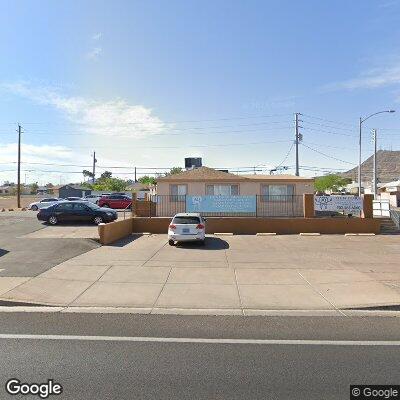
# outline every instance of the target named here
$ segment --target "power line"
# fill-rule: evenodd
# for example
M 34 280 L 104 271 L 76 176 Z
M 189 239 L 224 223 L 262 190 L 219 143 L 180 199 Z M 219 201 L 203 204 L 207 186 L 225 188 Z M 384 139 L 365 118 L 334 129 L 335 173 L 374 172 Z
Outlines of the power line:
M 317 150 L 308 146 L 303 143 L 302 144 L 303 146 L 311 150 L 324 156 L 335 160 L 338 161 L 348 164 L 352 165 L 356 165 L 355 164 L 344 160 L 338 159 L 340 158 L 333 157 Z
M 293 141 L 292 144 L 289 149 L 287 153 L 281 163 L 278 164 L 277 168 L 283 165 L 283 164 L 287 159 L 291 152 L 295 144 Z
M 242 120 L 251 119 L 268 118 L 286 116 L 290 116 L 290 114 L 271 114 L 267 115 L 259 115 L 245 116 L 231 117 L 227 117 L 212 119 L 187 120 L 164 121 L 160 120 L 160 123 L 167 124 L 190 123 L 213 122 L 219 121 Z M 47 124 L 51 125 L 55 124 L 63 124 L 86 125 L 90 125 L 90 123 L 74 122 L 30 122 L 24 121 L 23 123 L 26 125 L 40 125 Z M 147 122 L 129 122 L 125 123 L 120 126 L 127 125 L 142 125 Z M 106 109 L 104 106 L 102 109 Z
M 310 118 L 319 120 L 324 121 L 338 125 L 345 125 L 353 127 L 356 129 L 357 127 L 357 125 L 348 123 L 346 122 L 341 122 L 328 119 L 321 117 L 311 115 L 307 114 L 301 114 L 304 116 Z
M 324 129 L 319 129 L 311 128 L 307 126 L 304 126 L 303 128 L 308 130 L 315 131 L 321 133 L 325 133 L 334 135 L 338 135 L 350 137 L 356 137 L 356 135 L 347 134 L 343 133 L 336 132 L 323 130 Z
M 266 122 L 247 124 L 224 125 L 210 126 L 191 127 L 179 128 L 165 128 L 165 130 L 172 131 L 180 131 L 213 129 L 241 127 L 256 126 L 272 124 L 279 124 L 288 123 L 291 121 L 270 121 Z M 57 133 L 66 133 L 82 134 L 77 132 L 76 133 L 76 128 L 75 130 L 63 131 L 57 131 Z M 151 132 L 158 128 L 150 128 L 148 129 L 139 129 L 138 132 Z M 41 133 L 42 130 L 37 131 L 29 130 L 29 132 L 34 133 Z M 113 127 L 125 126 L 126 125 L 112 124 Z M 52 132 L 43 132 L 46 133 L 54 133 Z M 107 127 L 108 126 L 104 126 L 103 129 Z
M 277 130 L 289 129 L 293 126 L 283 126 L 281 127 L 269 128 L 268 130 L 274 129 L 272 132 L 266 132 L 265 128 L 250 129 L 242 130 L 211 131 L 203 132 L 194 132 L 168 133 L 153 133 L 146 138 L 154 136 L 178 136 L 195 135 L 199 135 L 228 134 L 240 134 L 252 132 L 260 132 L 273 133 Z M 28 136 L 34 135 L 63 136 L 95 136 L 132 138 L 135 135 L 139 134 L 144 131 L 140 131 L 122 134 L 117 134 L 114 132 L 104 132 L 100 133 L 86 132 L 87 133 L 81 132 L 82 133 L 74 132 L 63 132 L 65 133 L 58 132 L 39 132 L 25 131 L 29 134 Z M 8 135 L 10 133 L 3 133 L 4 135 Z M 137 139 L 141 139 L 139 136 Z
M 355 130 L 348 128 L 339 127 L 330 125 L 322 124 L 309 121 L 305 120 L 303 121 L 305 123 L 317 126 L 319 126 L 334 129 L 341 130 L 349 132 L 354 132 Z
M 174 149 L 201 148 L 216 147 L 239 146 L 258 145 L 262 144 L 283 143 L 287 143 L 292 142 L 289 140 L 280 140 L 276 141 L 264 141 L 256 142 L 234 143 L 208 144 L 200 145 L 193 145 L 171 146 L 135 146 L 135 149 Z M 67 150 L 72 148 L 87 149 L 92 149 L 93 146 L 71 145 L 67 145 L 69 146 L 64 146 Z M 96 145 L 96 148 L 105 148 L 109 149 L 111 145 Z M 121 145 L 125 148 L 126 148 L 126 145 Z M 126 149 L 127 151 L 131 151 L 131 149 Z M 112 147 L 116 147 L 115 145 Z

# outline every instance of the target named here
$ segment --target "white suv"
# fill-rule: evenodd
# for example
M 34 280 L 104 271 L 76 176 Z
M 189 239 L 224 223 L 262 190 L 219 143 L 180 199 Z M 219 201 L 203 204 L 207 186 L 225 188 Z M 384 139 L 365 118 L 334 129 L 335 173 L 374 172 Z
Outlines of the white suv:
M 90 202 L 96 204 L 98 203 L 98 200 L 102 197 L 99 195 L 93 195 L 89 194 L 91 195 L 87 195 L 83 198 Z
M 173 246 L 176 242 L 197 241 L 204 246 L 205 242 L 205 219 L 198 213 L 179 213 L 174 216 L 168 228 L 168 235 L 169 245 Z

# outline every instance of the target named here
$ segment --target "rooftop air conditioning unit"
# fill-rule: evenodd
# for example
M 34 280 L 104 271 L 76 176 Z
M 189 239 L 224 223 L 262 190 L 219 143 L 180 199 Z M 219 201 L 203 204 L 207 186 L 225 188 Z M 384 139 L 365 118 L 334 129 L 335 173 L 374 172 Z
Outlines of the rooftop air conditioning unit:
M 202 166 L 202 158 L 197 158 L 192 157 L 188 158 L 185 158 L 185 169 L 188 170 L 198 168 Z

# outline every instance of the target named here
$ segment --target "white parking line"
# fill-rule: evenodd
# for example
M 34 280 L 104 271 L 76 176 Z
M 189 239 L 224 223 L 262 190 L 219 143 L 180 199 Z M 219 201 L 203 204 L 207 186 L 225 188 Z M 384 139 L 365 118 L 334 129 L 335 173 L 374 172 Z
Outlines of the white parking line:
M 271 345 L 309 345 L 332 346 L 400 346 L 400 341 L 367 341 L 339 340 L 315 340 L 291 339 L 287 340 L 283 339 L 229 339 L 197 338 L 181 338 L 159 337 L 130 337 L 108 336 L 92 336 L 70 335 L 47 335 L 25 334 L 0 334 L 0 339 L 5 339 L 12 340 L 16 339 L 35 340 L 53 340 L 76 341 L 104 341 L 127 342 L 144 342 L 167 343 L 182 343 L 215 344 L 248 344 Z

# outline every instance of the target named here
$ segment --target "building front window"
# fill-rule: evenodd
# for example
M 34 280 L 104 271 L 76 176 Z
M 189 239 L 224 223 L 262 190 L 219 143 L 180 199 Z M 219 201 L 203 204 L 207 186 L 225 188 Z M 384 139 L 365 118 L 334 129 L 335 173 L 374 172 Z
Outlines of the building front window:
M 170 189 L 171 201 L 177 202 L 182 201 L 182 202 L 185 201 L 185 197 L 187 193 L 187 185 L 183 184 L 172 184 L 174 185 L 170 185 Z
M 289 184 L 287 185 L 280 184 L 278 185 L 264 185 L 261 187 L 262 201 L 286 201 L 290 199 L 290 196 L 294 196 L 294 185 Z
M 207 185 L 206 188 L 206 195 L 218 195 L 233 196 L 237 196 L 239 193 L 239 185 Z

